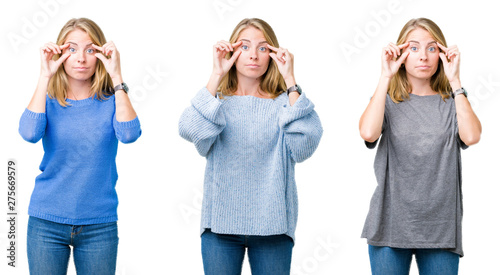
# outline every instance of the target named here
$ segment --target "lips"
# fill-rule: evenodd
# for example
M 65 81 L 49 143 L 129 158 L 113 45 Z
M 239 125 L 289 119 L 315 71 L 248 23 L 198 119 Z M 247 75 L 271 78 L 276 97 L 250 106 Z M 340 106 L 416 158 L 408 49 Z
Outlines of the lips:
M 256 64 L 247 64 L 246 67 L 251 68 L 259 68 L 260 66 Z
M 73 67 L 74 70 L 79 71 L 84 71 L 88 70 L 88 67 Z
M 417 69 L 426 70 L 430 68 L 430 66 L 422 65 L 423 66 L 418 66 L 416 67 Z

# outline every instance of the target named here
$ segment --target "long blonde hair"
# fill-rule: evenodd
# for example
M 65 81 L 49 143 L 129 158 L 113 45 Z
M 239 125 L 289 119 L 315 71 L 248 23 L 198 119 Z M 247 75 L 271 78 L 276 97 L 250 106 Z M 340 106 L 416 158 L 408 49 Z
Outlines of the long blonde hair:
M 106 42 L 105 36 L 99 26 L 91 20 L 86 18 L 75 18 L 68 21 L 61 30 L 58 36 L 56 44 L 63 45 L 69 33 L 77 29 L 81 30 L 87 33 L 94 44 L 101 46 L 105 44 Z M 92 82 L 90 94 L 92 98 L 96 98 L 100 100 L 105 100 L 108 96 L 112 95 L 114 91 L 112 81 L 103 64 L 100 60 L 97 60 L 95 73 L 91 78 L 91 82 Z M 51 79 L 48 86 L 48 94 L 50 98 L 56 98 L 59 104 L 64 107 L 70 105 L 66 102 L 68 90 L 68 81 L 64 66 L 61 65 L 55 74 Z M 56 54 L 52 59 L 56 60 L 61 56 Z
M 412 19 L 405 24 L 399 35 L 397 42 L 398 45 L 405 43 L 410 32 L 418 28 L 421 28 L 429 32 L 429 33 L 437 42 L 446 47 L 447 47 L 446 41 L 444 36 L 438 25 L 429 19 L 425 18 L 419 18 L 415 19 Z M 395 103 L 401 102 L 409 98 L 409 93 L 412 88 L 410 82 L 408 81 L 405 66 L 401 66 L 399 70 L 391 80 L 388 90 L 388 94 Z M 432 90 L 438 92 L 441 96 L 443 100 L 448 99 L 450 96 L 451 87 L 445 74 L 443 64 L 441 60 L 439 60 L 438 69 L 430 79 Z
M 249 27 L 254 27 L 261 30 L 268 44 L 279 49 L 279 44 L 276 36 L 270 25 L 266 22 L 257 18 L 246 18 L 241 21 L 234 29 L 229 41 L 231 43 L 236 43 L 237 40 L 241 32 Z M 278 69 L 276 63 L 270 60 L 268 68 L 262 77 L 260 88 L 274 99 L 286 90 L 286 85 L 284 80 Z M 227 74 L 223 78 L 217 90 L 224 95 L 233 95 L 237 89 L 238 82 L 235 65 L 234 64 Z M 233 53 L 229 53 L 225 58 L 230 58 Z

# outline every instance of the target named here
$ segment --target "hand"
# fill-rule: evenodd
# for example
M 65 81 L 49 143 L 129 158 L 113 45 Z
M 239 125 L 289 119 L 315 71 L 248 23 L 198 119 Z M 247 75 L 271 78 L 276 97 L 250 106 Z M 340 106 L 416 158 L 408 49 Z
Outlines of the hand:
M 218 75 L 216 76 L 222 77 L 227 74 L 227 73 L 231 68 L 241 53 L 241 50 L 234 52 L 230 59 L 226 59 L 226 55 L 230 52 L 233 52 L 235 48 L 241 45 L 242 41 L 237 42 L 232 44 L 226 41 L 220 41 L 213 46 L 213 74 Z
M 441 59 L 443 63 L 444 71 L 451 85 L 452 84 L 460 81 L 459 78 L 460 53 L 457 46 L 455 45 L 448 48 L 445 47 L 439 43 L 437 43 L 439 47 L 443 52 L 439 54 Z
M 118 51 L 116 47 L 112 41 L 109 41 L 101 47 L 94 44 L 91 44 L 93 48 L 101 52 L 102 53 L 96 53 L 95 55 L 103 64 L 106 70 L 112 79 L 121 79 L 121 75 L 120 56 Z M 120 83 L 123 81 L 119 80 L 115 81 Z
M 389 43 L 389 45 L 383 48 L 382 55 L 382 76 L 386 77 L 391 78 L 396 74 L 401 66 L 401 64 L 405 61 L 409 54 L 409 52 L 404 50 L 406 48 L 409 46 L 409 42 L 399 45 L 393 43 Z M 403 49 L 403 54 L 401 52 Z
M 279 71 L 284 79 L 288 87 L 295 85 L 293 65 L 294 57 L 287 49 L 283 48 L 277 48 L 267 44 L 267 47 L 272 51 L 269 55 L 275 62 L 277 66 Z
M 56 60 L 52 60 L 54 55 L 61 54 L 64 49 L 68 48 L 70 44 L 65 44 L 60 46 L 54 43 L 49 42 L 44 45 L 40 50 L 41 58 L 41 75 L 50 79 L 57 71 L 59 67 L 70 55 L 70 53 L 66 53 L 61 56 Z

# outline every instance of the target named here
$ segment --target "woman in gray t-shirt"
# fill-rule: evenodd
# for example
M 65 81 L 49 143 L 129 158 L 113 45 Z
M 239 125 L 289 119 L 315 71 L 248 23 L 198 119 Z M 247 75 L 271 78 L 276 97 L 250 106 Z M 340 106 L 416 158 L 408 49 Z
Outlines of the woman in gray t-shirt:
M 402 29 L 396 44 L 391 43 L 382 50 L 382 71 L 377 88 L 360 120 L 360 133 L 368 148 L 375 148 L 380 137 L 374 168 L 378 185 L 372 198 L 362 235 L 368 242 L 372 274 L 409 274 L 412 257 L 415 253 L 420 274 L 458 274 L 459 257 L 463 255 L 461 236 L 462 207 L 460 150 L 478 142 L 481 134 L 481 125 L 468 100 L 459 78 L 460 53 L 455 45 L 448 47 L 440 29 L 433 21 L 423 18 L 411 19 Z

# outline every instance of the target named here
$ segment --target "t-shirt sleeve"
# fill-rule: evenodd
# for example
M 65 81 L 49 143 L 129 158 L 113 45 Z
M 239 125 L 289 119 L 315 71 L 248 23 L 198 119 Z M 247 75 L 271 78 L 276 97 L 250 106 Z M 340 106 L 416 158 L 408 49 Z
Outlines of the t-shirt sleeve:
M 369 149 L 374 149 L 377 145 L 377 144 L 380 139 L 380 136 L 378 139 L 373 142 L 363 141 L 365 142 L 365 146 Z M 387 114 L 385 113 L 382 127 L 381 136 L 383 135 L 386 127 L 387 121 Z

